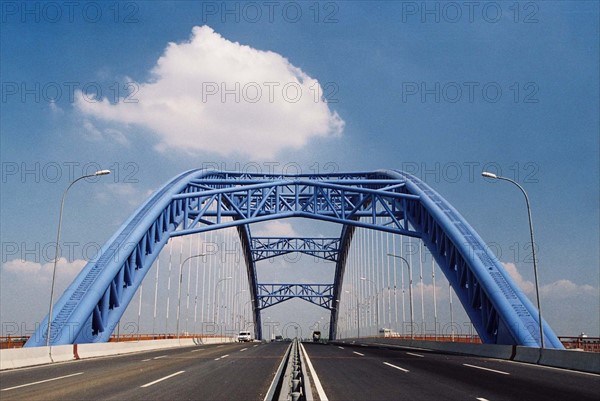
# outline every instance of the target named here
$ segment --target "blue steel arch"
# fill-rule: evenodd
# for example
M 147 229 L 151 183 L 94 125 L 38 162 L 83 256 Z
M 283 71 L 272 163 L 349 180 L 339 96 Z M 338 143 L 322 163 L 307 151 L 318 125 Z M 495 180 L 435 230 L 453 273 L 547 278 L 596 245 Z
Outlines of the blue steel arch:
M 252 174 L 197 169 L 185 172 L 174 178 L 155 193 L 131 216 L 102 248 L 98 256 L 87 264 L 57 302 L 52 317 L 51 341 L 52 345 L 107 341 L 148 270 L 169 238 L 228 227 L 237 227 L 244 254 L 253 305 L 256 335 L 261 336 L 259 284 L 256 275 L 256 244 L 251 235 L 249 225 L 256 222 L 293 217 L 302 217 L 338 223 L 342 225 L 339 241 L 335 242 L 337 252 L 334 282 L 326 299 L 331 311 L 330 338 L 336 338 L 337 308 L 348 251 L 355 227 L 364 227 L 422 239 L 449 280 L 482 340 L 487 343 L 539 346 L 538 323 L 536 309 L 511 280 L 499 262 L 476 233 L 448 202 L 416 177 L 394 170 L 354 173 L 299 175 Z M 47 317 L 25 346 L 45 345 Z M 561 342 L 544 321 L 546 341 L 549 347 L 562 348 Z M 271 252 L 285 254 L 285 249 L 262 242 Z M 297 243 L 290 245 L 292 251 L 308 251 Z

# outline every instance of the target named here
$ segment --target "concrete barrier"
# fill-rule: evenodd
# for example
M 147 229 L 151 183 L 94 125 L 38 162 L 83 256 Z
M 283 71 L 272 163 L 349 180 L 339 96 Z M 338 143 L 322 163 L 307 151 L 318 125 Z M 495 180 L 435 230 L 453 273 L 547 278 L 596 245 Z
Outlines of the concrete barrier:
M 537 364 L 540 360 L 541 354 L 540 348 L 527 347 L 517 346 L 516 348 L 516 352 L 515 356 L 513 360 L 520 362 L 531 363 Z
M 566 350 L 544 349 L 541 356 L 539 363 L 541 365 L 551 366 L 588 372 L 600 374 L 600 353 L 571 350 Z
M 51 362 L 64 362 L 76 359 L 74 358 L 73 345 L 62 345 L 60 346 L 55 346 L 51 347 Z
M 32 366 L 51 363 L 48 347 L 36 347 L 32 348 L 28 348 L 6 349 L 0 350 L 0 370 L 11 369 L 28 366 Z
M 132 342 L 124 342 L 98 343 L 67 345 L 57 346 L 51 347 L 52 359 L 50 356 L 48 347 L 39 347 L 8 349 L 0 350 L 0 370 L 12 369 L 74 360 L 117 355 L 178 347 L 208 344 L 213 344 L 233 342 L 235 339 L 228 337 L 212 337 L 208 338 L 194 338 L 159 340 L 148 340 Z

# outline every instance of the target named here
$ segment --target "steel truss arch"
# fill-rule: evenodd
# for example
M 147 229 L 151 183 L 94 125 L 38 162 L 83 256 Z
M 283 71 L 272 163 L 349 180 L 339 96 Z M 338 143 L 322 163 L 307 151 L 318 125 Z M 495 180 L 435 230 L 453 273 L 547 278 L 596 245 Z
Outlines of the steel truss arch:
M 390 170 L 370 172 L 311 175 L 252 174 L 209 170 L 190 170 L 177 176 L 157 191 L 128 219 L 102 248 L 98 256 L 89 262 L 63 294 L 54 307 L 50 336 L 52 345 L 107 341 L 149 269 L 169 238 L 237 226 L 246 265 L 257 338 L 261 337 L 260 310 L 293 297 L 299 297 L 331 310 L 330 338 L 336 338 L 337 310 L 347 257 L 355 228 L 363 227 L 422 239 L 449 280 L 484 343 L 512 344 L 538 346 L 536 309 L 515 285 L 483 241 L 447 201 L 417 178 L 402 172 Z M 258 283 L 255 262 L 259 260 L 285 254 L 290 252 L 303 252 L 337 262 L 333 285 L 295 284 L 277 288 Z M 250 229 L 251 223 L 292 217 L 303 217 L 342 224 L 340 237 L 319 242 L 312 238 L 253 238 Z M 45 345 L 47 319 L 25 345 L 36 346 Z M 546 343 L 555 348 L 563 347 L 548 325 L 544 322 Z

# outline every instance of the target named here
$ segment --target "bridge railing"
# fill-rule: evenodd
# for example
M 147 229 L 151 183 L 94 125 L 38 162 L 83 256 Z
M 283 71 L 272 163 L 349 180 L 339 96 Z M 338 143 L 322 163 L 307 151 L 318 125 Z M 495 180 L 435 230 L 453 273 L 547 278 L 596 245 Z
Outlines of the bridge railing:
M 576 337 L 558 337 L 566 349 L 580 349 L 584 351 L 591 352 L 600 352 L 600 337 L 583 337 L 580 336 Z
M 457 342 L 462 343 L 473 343 L 478 344 L 482 343 L 481 339 L 475 335 L 458 335 L 451 336 L 428 334 L 423 335 L 419 334 L 412 337 L 412 339 L 410 335 L 403 335 L 392 333 L 391 334 L 372 336 L 365 336 L 365 338 L 393 338 L 409 340 L 411 339 L 425 341 Z

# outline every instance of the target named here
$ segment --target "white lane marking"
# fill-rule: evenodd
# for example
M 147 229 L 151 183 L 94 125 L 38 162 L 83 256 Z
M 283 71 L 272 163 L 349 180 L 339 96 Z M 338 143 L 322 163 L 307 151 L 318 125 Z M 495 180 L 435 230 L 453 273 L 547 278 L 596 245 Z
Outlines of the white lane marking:
M 409 372 L 409 370 L 405 369 L 395 365 L 391 364 L 387 362 L 384 362 L 382 363 L 393 368 L 400 370 L 404 372 Z
M 243 352 L 247 350 L 249 348 L 244 348 L 239 351 L 242 352 Z
M 223 346 L 225 345 L 220 345 L 215 348 L 218 348 L 225 347 Z
M 253 345 L 253 347 L 257 347 L 259 345 Z
M 58 377 L 39 381 L 25 384 L 2 389 L 0 391 L 6 391 L 34 385 L 48 382 L 66 378 L 75 376 L 83 374 L 85 372 L 81 372 L 73 374 Z
M 506 363 L 523 365 L 529 367 L 533 369 L 545 369 L 558 370 L 563 372 L 568 371 L 569 375 L 570 374 L 589 375 L 590 376 L 600 377 L 600 375 L 595 373 L 579 371 L 570 370 L 563 368 L 554 367 L 542 365 L 534 365 L 530 363 L 514 361 L 506 360 L 496 360 L 496 362 L 502 363 Z
M 486 399 L 481 397 L 477 397 L 479 398 L 475 398 L 479 401 L 490 401 Z
M 315 387 L 317 390 L 319 397 L 320 401 L 329 401 L 326 395 L 319 379 L 314 368 L 310 359 L 302 343 L 299 343 L 300 347 L 302 351 L 307 365 L 310 371 L 310 374 L 314 382 Z
M 510 373 L 492 369 L 487 368 L 479 366 L 467 364 L 463 364 L 463 366 L 484 370 L 488 371 L 505 375 L 510 375 Z
M 154 360 L 159 359 L 165 358 L 168 356 L 166 355 L 161 355 L 163 356 L 158 356 L 153 358 Z
M 204 348 L 199 348 L 201 349 L 196 349 L 189 352 L 196 352 L 204 350 Z
M 421 358 L 425 356 L 419 354 L 408 352 L 405 353 L 408 355 L 419 357 L 421 357 Z
M 142 362 L 146 362 L 151 360 L 151 358 L 146 359 L 142 360 Z
M 361 356 L 364 356 L 364 354 L 354 351 L 353 352 L 353 353 Z
M 221 359 L 225 358 L 229 356 L 227 353 L 226 355 L 224 355 L 220 357 L 213 359 L 216 361 L 217 361 Z
M 343 350 L 344 348 L 345 347 L 338 346 L 338 348 Z
M 140 386 L 141 388 L 145 388 L 153 385 L 160 382 L 168 379 L 172 377 L 176 376 L 185 372 L 186 371 L 180 371 L 164 377 Z

